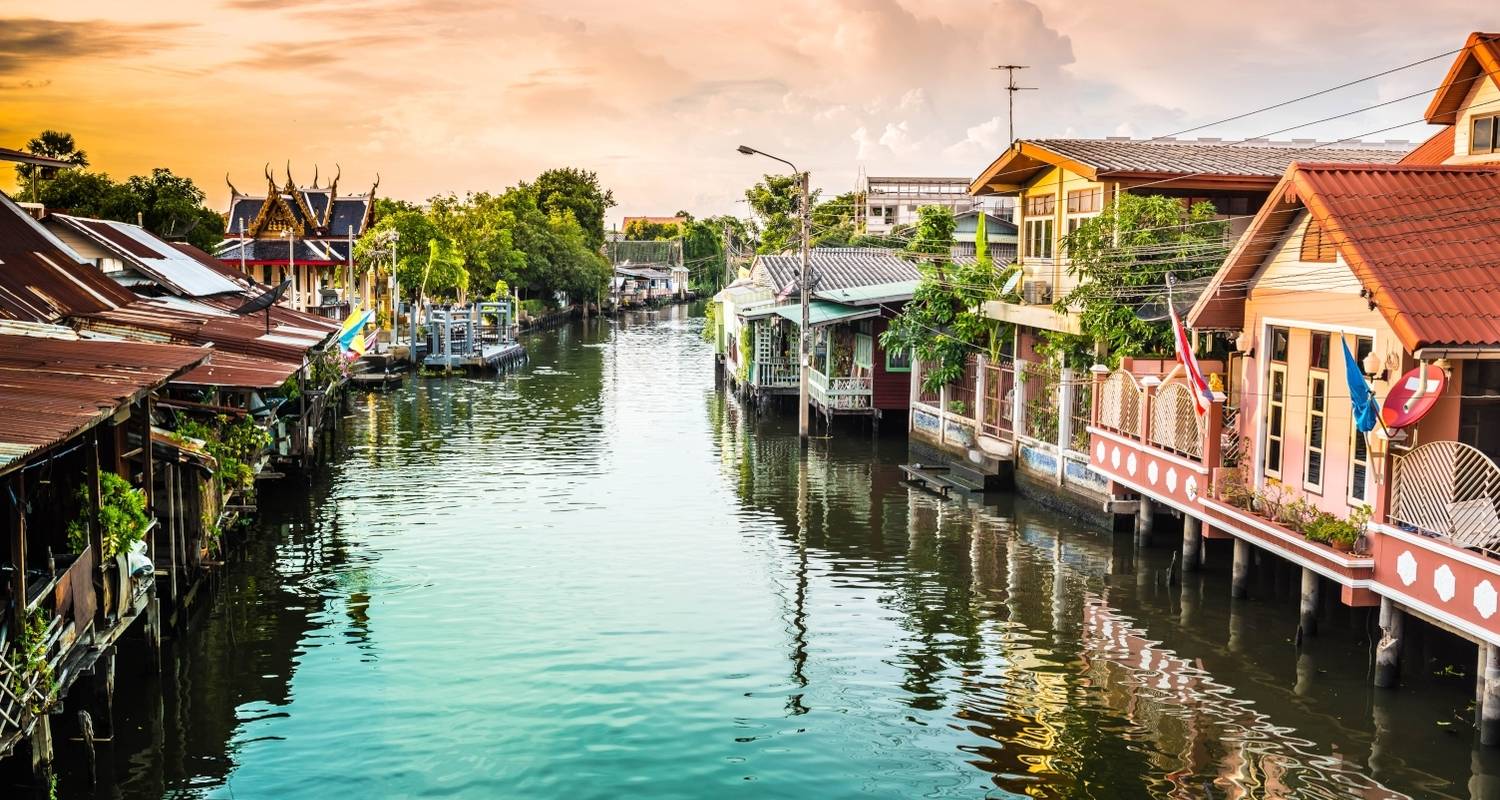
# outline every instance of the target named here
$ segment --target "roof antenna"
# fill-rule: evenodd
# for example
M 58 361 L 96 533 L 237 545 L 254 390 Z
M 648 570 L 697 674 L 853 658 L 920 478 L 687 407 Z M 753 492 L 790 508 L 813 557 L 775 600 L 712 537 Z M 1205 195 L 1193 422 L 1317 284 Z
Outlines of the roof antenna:
M 1016 70 L 1031 68 L 1029 65 L 1006 64 L 993 67 L 992 70 L 1006 70 L 1008 74 L 1008 84 L 1005 88 L 1008 93 L 1009 139 L 1012 144 L 1015 140 L 1014 125 L 1014 101 L 1017 91 L 1036 90 L 1038 87 L 1024 87 L 1016 84 Z

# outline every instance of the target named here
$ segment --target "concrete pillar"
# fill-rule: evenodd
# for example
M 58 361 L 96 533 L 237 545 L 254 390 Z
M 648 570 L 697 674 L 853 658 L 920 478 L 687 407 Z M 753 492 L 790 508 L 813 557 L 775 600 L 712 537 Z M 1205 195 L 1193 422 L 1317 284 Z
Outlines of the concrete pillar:
M 1299 622 L 1296 640 L 1299 645 L 1304 637 L 1316 635 L 1317 631 L 1317 619 L 1319 603 L 1319 576 L 1311 569 L 1303 567 L 1301 571 L 1301 593 L 1299 611 Z
M 1477 729 L 1481 724 L 1484 704 L 1485 684 L 1485 679 L 1488 660 L 1488 646 L 1480 642 L 1477 647 L 1477 662 L 1475 674 L 1475 689 L 1474 724 Z
M 1500 647 L 1486 644 L 1484 648 L 1487 656 L 1484 685 L 1484 694 L 1481 710 L 1480 741 L 1485 746 L 1500 746 Z
M 1137 547 L 1143 548 L 1150 546 L 1154 519 L 1154 513 L 1153 502 L 1147 497 L 1142 495 L 1139 500 L 1135 523 L 1135 542 Z
M 1374 677 L 1374 686 L 1386 688 L 1393 687 L 1397 684 L 1399 676 L 1399 665 L 1404 613 L 1392 600 L 1382 596 L 1380 610 L 1380 625 L 1382 636 L 1376 648 L 1376 661 Z M 1486 686 L 1489 687 L 1488 670 L 1497 668 L 1495 656 L 1491 656 L 1487 668 Z M 1500 712 L 1500 703 L 1495 709 Z
M 1202 524 L 1200 520 L 1185 513 L 1183 517 L 1182 568 L 1183 572 L 1195 572 L 1201 567 L 1202 535 Z
M 1250 570 L 1251 548 L 1247 542 L 1236 537 L 1234 541 L 1233 562 L 1231 580 L 1231 597 L 1237 599 L 1247 597 L 1247 590 Z

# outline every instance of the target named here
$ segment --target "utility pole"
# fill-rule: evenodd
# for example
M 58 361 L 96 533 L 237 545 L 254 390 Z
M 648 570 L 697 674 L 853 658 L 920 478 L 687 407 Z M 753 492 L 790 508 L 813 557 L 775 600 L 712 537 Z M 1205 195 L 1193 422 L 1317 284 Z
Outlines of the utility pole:
M 1014 117 L 1014 101 L 1017 91 L 1036 90 L 1037 87 L 1027 87 L 1016 85 L 1016 71 L 1029 68 L 1029 65 L 1006 64 L 993 67 L 992 70 L 1006 70 L 1008 74 L 1008 83 L 1006 89 L 1008 96 L 1009 142 L 1015 142 Z
M 802 172 L 800 176 L 801 194 L 801 259 L 799 283 L 800 287 L 801 323 L 800 339 L 801 361 L 799 384 L 799 438 L 805 444 L 809 437 L 810 368 L 811 356 L 810 314 L 810 207 L 810 172 Z

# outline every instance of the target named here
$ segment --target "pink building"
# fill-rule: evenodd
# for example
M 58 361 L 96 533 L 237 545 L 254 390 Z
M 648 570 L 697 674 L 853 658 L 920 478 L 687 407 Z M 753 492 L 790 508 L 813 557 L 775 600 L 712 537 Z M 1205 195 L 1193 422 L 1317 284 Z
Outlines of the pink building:
M 1138 511 L 1148 520 L 1153 506 L 1171 507 L 1184 517 L 1184 563 L 1191 569 L 1201 561 L 1200 537 L 1235 539 L 1235 594 L 1242 594 L 1253 547 L 1303 567 L 1303 632 L 1313 632 L 1319 592 L 1335 591 L 1345 605 L 1380 605 L 1383 638 L 1377 650 L 1376 682 L 1394 683 L 1404 614 L 1477 643 L 1480 664 L 1488 668 L 1481 695 L 1486 743 L 1500 743 L 1500 419 L 1500 35 L 1473 34 L 1428 111 L 1428 120 L 1445 128 L 1402 164 L 1292 164 L 1186 319 L 1193 330 L 1227 332 L 1236 342 L 1224 382 L 1231 390 L 1200 417 L 1179 371 L 1146 379 L 1097 367 L 1089 440 L 1091 465 L 1108 479 L 1115 498 L 1140 500 Z M 1367 434 L 1357 430 L 1342 341 L 1383 409 L 1382 423 Z

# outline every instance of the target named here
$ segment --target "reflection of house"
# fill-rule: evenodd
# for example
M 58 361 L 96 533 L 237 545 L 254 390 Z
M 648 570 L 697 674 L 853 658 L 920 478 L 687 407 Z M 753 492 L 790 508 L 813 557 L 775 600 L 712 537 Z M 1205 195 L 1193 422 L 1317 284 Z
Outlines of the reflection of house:
M 858 190 L 864 201 L 856 207 L 856 221 L 858 229 L 871 234 L 889 233 L 897 227 L 915 225 L 919 209 L 926 206 L 941 206 L 957 215 L 976 210 L 984 210 L 1002 218 L 1010 218 L 1011 201 L 1007 198 L 980 198 L 970 195 L 968 179 L 951 177 L 866 177 Z
M 1258 547 L 1304 567 L 1304 586 L 1333 585 L 1347 605 L 1382 604 L 1384 654 L 1399 650 L 1402 612 L 1411 613 L 1481 644 L 1500 645 L 1500 435 L 1500 244 L 1500 155 L 1479 162 L 1467 137 L 1455 136 L 1453 154 L 1463 165 L 1292 164 L 1187 317 L 1194 329 L 1225 332 L 1235 338 L 1232 390 L 1199 416 L 1183 380 L 1097 371 L 1089 451 L 1092 465 L 1116 487 L 1174 508 L 1206 528 L 1235 538 L 1237 555 Z M 1428 114 L 1432 123 L 1480 125 L 1467 101 L 1500 95 L 1496 75 L 1472 71 L 1471 60 L 1494 61 L 1493 40 L 1473 36 Z M 1285 514 L 1267 520 L 1268 509 L 1296 499 L 1338 521 L 1369 505 L 1374 516 L 1361 553 L 1351 554 L 1303 537 L 1298 521 Z M 1386 406 L 1374 431 L 1358 431 L 1349 378 L 1367 379 Z M 1346 344 L 1353 353 L 1355 377 L 1342 352 Z M 1377 668 L 1377 680 L 1390 680 L 1390 671 Z
M 231 185 L 231 197 L 226 219 L 226 238 L 214 255 L 226 264 L 240 267 L 254 280 L 273 286 L 289 278 L 293 280 L 284 302 L 297 310 L 320 310 L 326 316 L 338 317 L 349 306 L 351 298 L 346 294 L 325 300 L 325 290 L 336 284 L 347 286 L 347 272 L 352 266 L 352 243 L 374 222 L 376 181 L 367 193 L 339 194 L 339 176 L 320 188 L 316 174 L 311 186 L 297 186 L 289 172 L 284 185 L 278 187 L 268 168 L 266 192 L 262 195 L 243 194 Z M 367 279 L 359 291 L 367 304 L 373 290 Z
M 689 272 L 685 267 L 672 265 L 664 267 L 616 267 L 612 281 L 612 294 L 620 306 L 627 307 L 680 301 L 687 298 Z
M 829 417 L 848 414 L 878 417 L 888 412 L 904 413 L 908 407 L 910 360 L 905 354 L 885 351 L 878 341 L 888 322 L 912 296 L 919 278 L 915 263 L 888 250 L 869 248 L 818 248 L 811 251 L 810 267 L 812 355 L 809 398 L 815 410 Z M 720 344 L 727 371 L 740 390 L 757 397 L 797 394 L 800 380 L 797 357 L 801 323 L 799 255 L 763 255 L 756 258 L 749 277 L 733 284 L 717 296 Z

